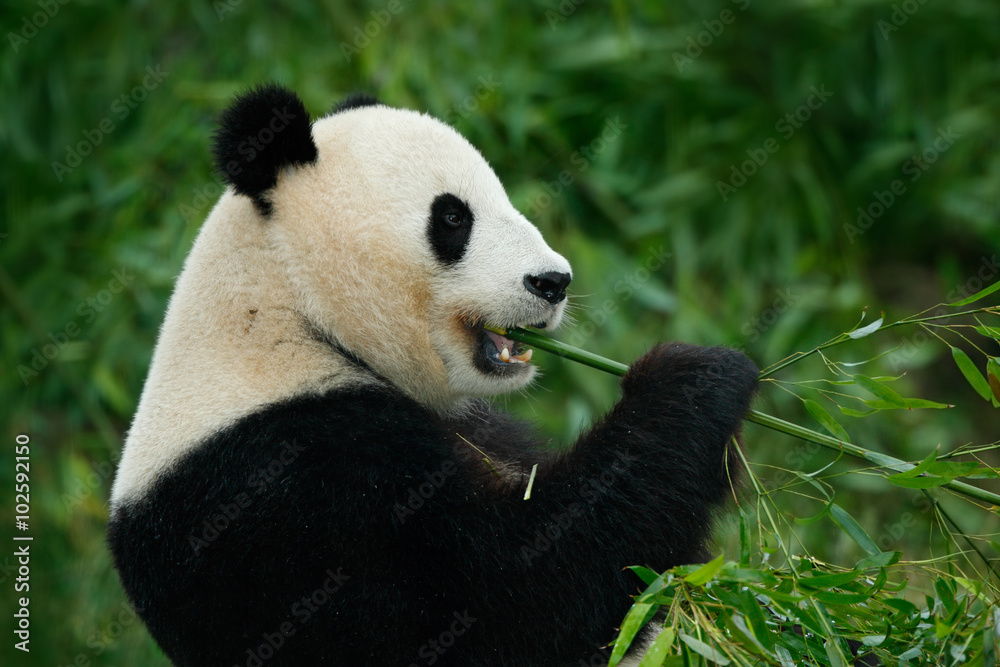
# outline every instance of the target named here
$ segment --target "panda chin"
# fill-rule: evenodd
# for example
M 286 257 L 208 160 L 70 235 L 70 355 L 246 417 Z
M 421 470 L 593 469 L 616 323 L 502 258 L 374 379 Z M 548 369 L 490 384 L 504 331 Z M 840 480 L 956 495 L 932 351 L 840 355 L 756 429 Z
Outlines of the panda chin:
M 531 367 L 530 362 L 533 350 L 520 350 L 516 342 L 485 329 L 480 326 L 473 329 L 476 336 L 476 342 L 473 361 L 476 368 L 485 374 L 494 375 L 510 375 L 528 372 Z

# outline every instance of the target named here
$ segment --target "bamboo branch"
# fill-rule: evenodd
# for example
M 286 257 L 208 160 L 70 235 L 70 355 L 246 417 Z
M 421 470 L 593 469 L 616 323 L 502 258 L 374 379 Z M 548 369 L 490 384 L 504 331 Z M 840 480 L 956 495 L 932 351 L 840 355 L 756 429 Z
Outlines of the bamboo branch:
M 914 468 L 914 464 L 883 454 L 879 453 L 752 409 L 747 417 L 747 421 L 823 446 L 829 449 L 855 457 L 896 472 L 905 472 Z M 527 330 L 519 329 L 504 329 L 487 326 L 488 330 L 508 338 L 614 375 L 621 376 L 629 369 L 626 365 Z M 966 496 L 1000 506 L 1000 495 L 969 484 L 952 480 L 940 486 Z M 833 341 L 816 349 L 830 346 Z

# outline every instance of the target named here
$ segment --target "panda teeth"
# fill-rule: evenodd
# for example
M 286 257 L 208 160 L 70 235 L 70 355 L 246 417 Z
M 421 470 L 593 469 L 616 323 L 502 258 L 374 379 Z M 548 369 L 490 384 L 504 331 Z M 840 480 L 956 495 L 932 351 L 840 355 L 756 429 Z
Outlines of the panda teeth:
M 504 347 L 499 355 L 500 360 L 506 363 L 523 363 L 521 364 L 529 363 L 534 351 L 530 349 L 518 355 L 511 355 L 508 348 Z

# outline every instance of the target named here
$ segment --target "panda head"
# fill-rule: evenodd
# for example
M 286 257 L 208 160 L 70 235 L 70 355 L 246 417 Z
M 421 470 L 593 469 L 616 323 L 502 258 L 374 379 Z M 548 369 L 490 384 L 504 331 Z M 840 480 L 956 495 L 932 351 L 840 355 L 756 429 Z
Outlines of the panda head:
M 312 124 L 301 100 L 289 90 L 269 84 L 239 96 L 223 114 L 214 149 L 217 166 L 238 195 L 250 198 L 268 244 L 279 257 L 308 326 L 318 336 L 423 403 L 444 409 L 465 397 L 495 394 L 523 387 L 535 375 L 529 352 L 521 351 L 512 342 L 484 329 L 484 325 L 505 328 L 517 327 L 556 328 L 563 315 L 571 272 L 568 262 L 546 245 L 539 231 L 512 206 L 501 183 L 481 154 L 452 128 L 424 114 L 384 106 L 371 97 L 352 97 Z

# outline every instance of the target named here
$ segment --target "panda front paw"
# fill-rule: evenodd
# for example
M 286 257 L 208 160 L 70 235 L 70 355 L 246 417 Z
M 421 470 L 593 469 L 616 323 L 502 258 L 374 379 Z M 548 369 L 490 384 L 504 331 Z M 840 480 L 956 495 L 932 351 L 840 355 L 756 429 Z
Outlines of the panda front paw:
M 668 409 L 683 408 L 720 411 L 720 415 L 737 413 L 741 417 L 746 414 L 757 384 L 758 370 L 753 362 L 741 352 L 726 347 L 706 347 L 680 343 L 659 343 L 632 364 L 622 381 L 623 398 L 636 402 L 661 405 Z

